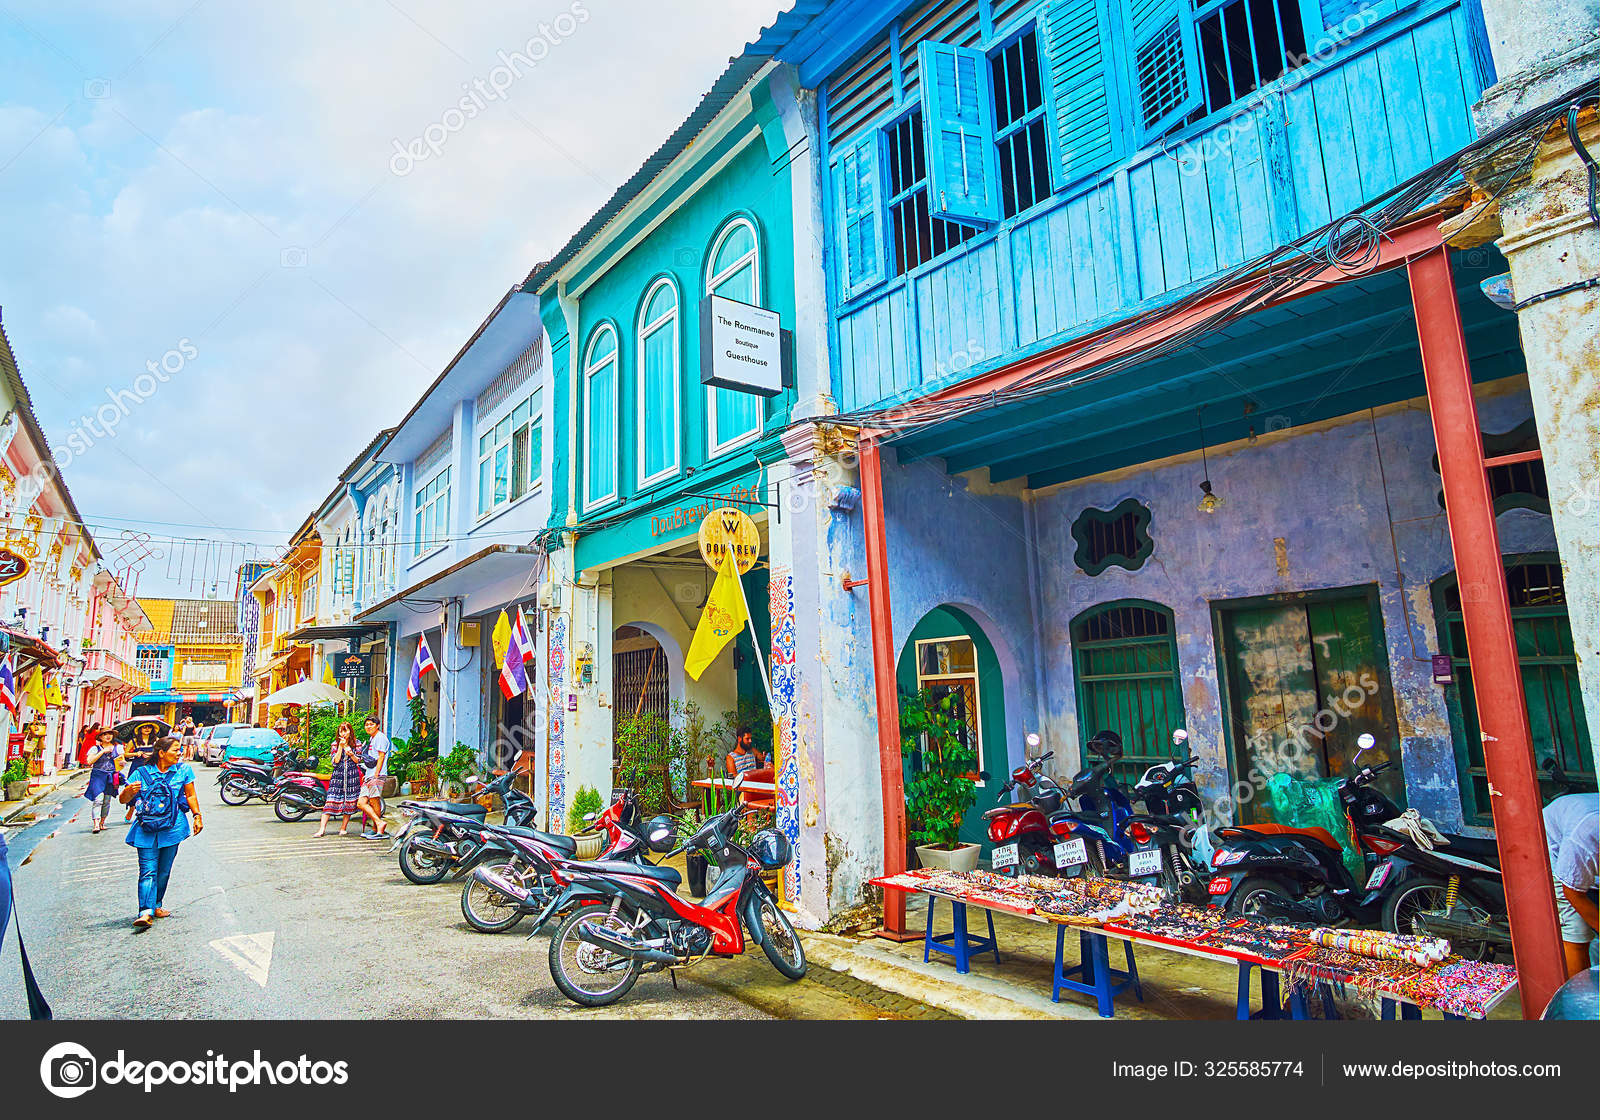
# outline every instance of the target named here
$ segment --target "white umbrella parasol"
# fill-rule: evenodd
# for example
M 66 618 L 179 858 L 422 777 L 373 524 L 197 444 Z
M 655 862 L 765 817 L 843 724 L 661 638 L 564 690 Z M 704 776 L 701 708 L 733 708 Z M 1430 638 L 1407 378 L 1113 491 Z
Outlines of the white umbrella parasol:
M 322 702 L 345 702 L 354 699 L 348 694 L 334 686 L 318 681 L 306 680 L 286 687 L 267 696 L 262 702 L 266 706 L 304 705 Z

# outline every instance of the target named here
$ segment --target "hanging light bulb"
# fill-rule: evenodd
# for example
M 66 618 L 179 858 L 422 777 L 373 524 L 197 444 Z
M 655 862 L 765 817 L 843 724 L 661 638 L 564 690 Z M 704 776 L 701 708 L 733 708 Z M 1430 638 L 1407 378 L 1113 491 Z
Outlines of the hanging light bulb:
M 1203 492 L 1203 496 L 1197 507 L 1199 512 L 1210 514 L 1214 513 L 1224 504 L 1223 499 L 1214 493 L 1210 480 L 1206 479 L 1199 485 Z
M 1223 500 L 1213 492 L 1212 485 L 1209 475 L 1203 421 L 1201 410 L 1197 409 L 1197 424 L 1199 428 L 1200 448 L 1202 454 L 1203 480 L 1200 485 L 1203 495 L 1197 507 L 1198 511 L 1207 514 L 1214 514 L 1223 504 Z

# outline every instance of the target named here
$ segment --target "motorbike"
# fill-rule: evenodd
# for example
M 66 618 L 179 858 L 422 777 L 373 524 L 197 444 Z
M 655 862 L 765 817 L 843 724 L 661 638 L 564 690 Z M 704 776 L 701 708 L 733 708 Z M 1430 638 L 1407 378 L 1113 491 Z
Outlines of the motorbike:
M 1145 812 L 1135 813 L 1128 823 L 1129 838 L 1143 851 L 1153 847 L 1161 853 L 1160 884 L 1167 898 L 1204 906 L 1210 901 L 1206 884 L 1210 867 L 1195 855 L 1195 839 L 1204 826 L 1201 818 L 1204 805 L 1191 773 L 1199 758 L 1187 750 L 1188 731 L 1179 727 L 1171 735 L 1174 747 L 1185 752 L 1185 756 L 1149 767 L 1129 792 L 1130 801 L 1143 806 Z
M 996 807 L 984 812 L 989 838 L 995 845 L 991 853 L 991 869 L 1000 874 L 1058 875 L 1086 862 L 1085 843 L 1079 839 L 1071 849 L 1070 828 L 1063 826 L 1059 835 L 1053 830 L 1048 817 L 1061 809 L 1066 794 L 1057 783 L 1043 772 L 1044 764 L 1053 757 L 1053 752 L 1046 753 L 1014 769 L 999 790 Z M 1029 750 L 1037 749 L 1042 740 L 1035 732 L 1025 738 Z M 1069 853 L 1075 853 L 1084 857 L 1073 861 Z M 988 782 L 990 776 L 985 772 L 979 776 Z
M 1375 777 L 1393 767 L 1391 762 L 1375 767 L 1363 767 L 1341 780 L 1338 790 L 1367 874 L 1358 881 L 1344 864 L 1344 846 L 1332 833 L 1321 827 L 1300 828 L 1276 824 L 1226 826 L 1217 831 L 1218 845 L 1212 856 L 1213 874 L 1207 888 L 1213 904 L 1236 914 L 1262 913 L 1326 925 L 1347 924 L 1370 925 L 1383 919 L 1386 882 L 1392 888 L 1393 871 L 1384 866 L 1387 857 L 1401 846 L 1401 837 L 1378 824 L 1401 816 L 1402 811 L 1372 784 Z M 1362 752 L 1372 748 L 1375 741 L 1369 733 L 1357 739 Z
M 567 883 L 560 871 L 561 862 L 574 858 L 577 839 L 508 826 L 486 826 L 482 835 L 486 851 L 463 885 L 461 907 L 464 919 L 478 932 L 497 933 L 513 929 L 526 915 L 539 913 Z M 586 831 L 604 831 L 607 839 L 599 860 L 642 862 L 646 846 L 638 830 L 639 809 L 631 791 L 621 792 L 603 814 L 588 814 Z
M 1119 734 L 1102 730 L 1086 744 L 1086 752 L 1099 760 L 1079 772 L 1065 792 L 1065 798 L 1077 805 L 1051 814 L 1048 819 L 1051 831 L 1063 840 L 1063 855 L 1069 866 L 1081 863 L 1088 873 L 1142 879 L 1160 873 L 1160 851 L 1150 846 L 1154 835 L 1142 825 L 1132 829 L 1134 813 L 1132 804 L 1111 771 L 1124 752 Z M 1081 849 L 1070 843 L 1075 840 L 1083 842 Z
M 398 851 L 398 862 L 403 873 L 412 883 L 427 885 L 443 881 L 447 876 L 468 874 L 485 856 L 484 827 L 488 809 L 476 801 L 463 803 L 407 800 L 399 806 L 406 822 L 389 851 Z M 506 824 L 531 830 L 537 812 L 531 797 L 512 787 L 512 776 L 509 772 L 484 785 L 474 774 L 464 779 L 470 789 L 479 785 L 479 794 L 499 794 L 506 804 Z
M 308 814 L 321 810 L 326 804 L 331 777 L 308 772 L 289 772 L 277 778 L 272 795 L 267 800 L 273 801 L 275 814 L 281 822 L 292 823 L 303 820 Z
M 309 762 L 305 754 L 297 751 L 278 751 L 274 755 L 270 765 L 242 759 L 229 760 L 218 773 L 216 780 L 220 787 L 219 796 L 223 803 L 232 806 L 242 805 L 257 797 L 266 803 L 272 803 L 281 791 L 277 787 L 278 779 L 287 774 L 308 774 Z
M 778 870 L 790 861 L 788 838 L 774 828 L 759 831 L 746 849 L 735 841 L 735 833 L 748 806 L 737 806 L 706 821 L 684 845 L 674 849 L 675 827 L 669 817 L 649 820 L 643 833 L 650 851 L 671 855 L 687 850 L 705 851 L 719 872 L 710 892 L 698 904 L 676 894 L 681 875 L 671 867 L 610 861 L 564 863 L 560 871 L 570 882 L 546 909 L 575 906 L 551 936 L 549 954 L 552 978 L 565 996 L 582 1007 L 606 1006 L 625 996 L 643 972 L 682 967 L 711 956 L 736 957 L 744 950 L 746 930 L 782 976 L 800 980 L 807 968 L 800 938 L 762 879 L 760 872 Z

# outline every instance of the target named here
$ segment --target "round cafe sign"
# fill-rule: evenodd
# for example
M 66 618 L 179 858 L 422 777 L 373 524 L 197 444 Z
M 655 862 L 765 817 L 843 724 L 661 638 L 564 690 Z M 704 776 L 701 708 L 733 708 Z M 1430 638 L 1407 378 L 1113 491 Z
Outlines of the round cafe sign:
M 704 562 L 715 571 L 722 571 L 725 556 L 731 551 L 738 565 L 738 571 L 741 575 L 749 572 L 757 560 L 760 550 L 759 532 L 753 520 L 741 510 L 733 507 L 720 507 L 709 512 L 701 522 L 698 535 L 700 550 Z

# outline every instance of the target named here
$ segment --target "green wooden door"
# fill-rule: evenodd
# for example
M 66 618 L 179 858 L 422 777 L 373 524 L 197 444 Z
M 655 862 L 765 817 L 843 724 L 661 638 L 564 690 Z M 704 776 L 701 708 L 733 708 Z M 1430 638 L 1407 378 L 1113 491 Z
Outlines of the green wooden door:
M 1507 565 L 1507 587 L 1536 760 L 1546 799 L 1558 792 L 1548 779 L 1547 763 L 1554 761 L 1570 778 L 1593 786 L 1595 778 L 1591 741 L 1582 706 L 1573 640 L 1569 623 L 1561 568 L 1554 557 Z M 1480 727 L 1473 693 L 1460 594 L 1453 577 L 1444 578 L 1435 587 L 1442 648 L 1455 659 L 1455 684 L 1446 687 L 1465 819 L 1474 824 L 1493 825 Z
M 1184 725 L 1185 716 L 1179 680 L 1171 611 L 1154 603 L 1119 602 L 1094 608 L 1075 619 L 1072 631 L 1081 738 L 1086 741 L 1099 731 L 1112 730 L 1122 737 L 1125 759 L 1114 769 L 1119 781 L 1134 781 L 1150 766 L 1172 757 L 1171 733 Z
M 1220 648 L 1226 679 L 1230 731 L 1236 767 L 1235 781 L 1256 787 L 1273 774 L 1287 773 L 1301 780 L 1342 776 L 1359 750 L 1358 736 L 1372 733 L 1378 748 L 1363 757 L 1363 765 L 1399 760 L 1392 694 L 1375 588 L 1278 596 L 1269 602 L 1218 608 Z M 1243 820 L 1271 820 L 1263 798 L 1253 798 L 1240 808 Z M 1386 792 L 1403 804 L 1403 784 L 1397 771 L 1390 771 L 1384 781 Z

